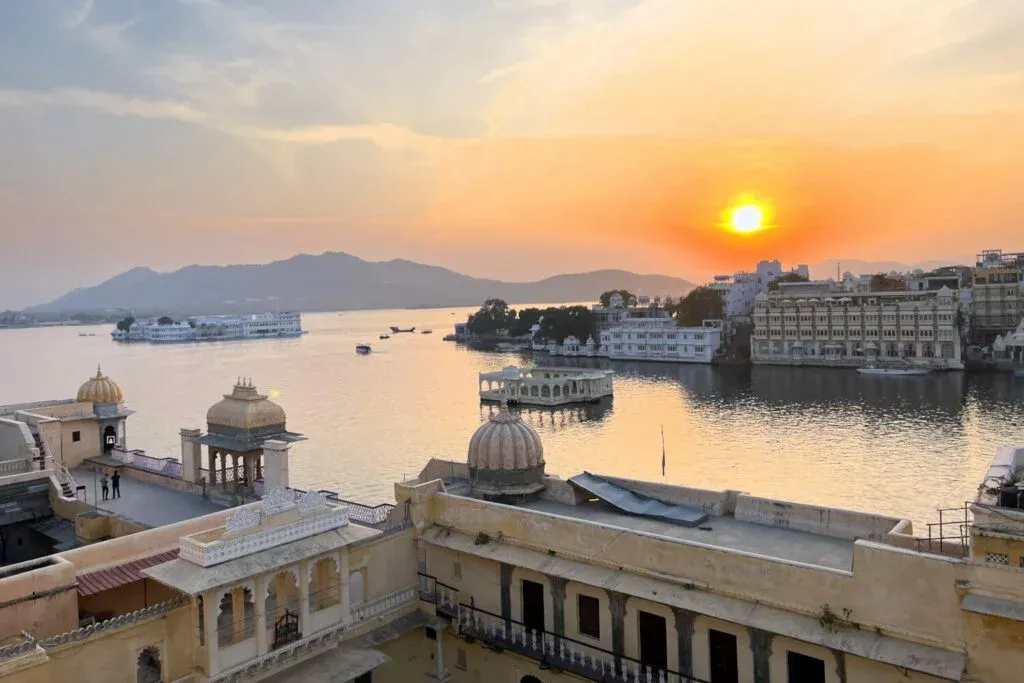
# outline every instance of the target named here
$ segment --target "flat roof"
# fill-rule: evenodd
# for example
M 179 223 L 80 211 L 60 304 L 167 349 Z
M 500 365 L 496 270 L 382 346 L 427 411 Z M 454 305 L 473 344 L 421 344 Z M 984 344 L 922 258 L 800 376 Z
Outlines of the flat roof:
M 100 509 L 117 514 L 149 527 L 157 527 L 184 521 L 220 511 L 226 508 L 201 495 L 173 489 L 122 475 L 120 481 L 121 497 L 103 500 L 99 482 L 101 474 L 85 468 L 74 468 L 71 472 L 77 484 L 85 487 L 85 502 L 96 505 Z
M 522 508 L 640 532 L 742 552 L 788 562 L 793 562 L 835 570 L 853 571 L 853 541 L 788 529 L 783 529 L 737 520 L 731 516 L 712 516 L 698 527 L 685 527 L 651 518 L 625 514 L 603 503 L 593 503 L 575 506 L 548 500 L 536 500 L 514 505 Z

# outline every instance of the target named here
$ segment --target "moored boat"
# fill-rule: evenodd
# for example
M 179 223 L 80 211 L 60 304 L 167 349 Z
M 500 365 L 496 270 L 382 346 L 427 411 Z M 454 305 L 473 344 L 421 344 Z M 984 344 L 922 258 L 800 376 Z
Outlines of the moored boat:
M 916 376 L 929 374 L 932 370 L 925 368 L 914 368 L 910 367 L 906 368 L 891 367 L 865 367 L 856 369 L 858 373 L 866 375 L 897 376 Z
M 427 329 L 421 331 L 421 334 L 431 334 L 433 330 Z
M 412 327 L 406 329 L 402 329 L 396 326 L 391 326 L 390 328 L 391 332 L 395 334 L 400 333 L 413 333 L 416 328 Z
M 365 355 L 370 353 L 372 349 L 370 345 L 366 344 L 360 344 L 355 347 L 357 353 Z
M 382 340 L 390 339 L 390 335 L 386 334 L 380 334 L 379 337 Z

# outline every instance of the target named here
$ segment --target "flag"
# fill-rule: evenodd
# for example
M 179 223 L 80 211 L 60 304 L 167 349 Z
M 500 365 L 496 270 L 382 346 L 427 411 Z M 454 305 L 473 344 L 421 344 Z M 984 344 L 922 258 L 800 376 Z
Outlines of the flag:
M 663 478 L 666 474 L 666 457 L 664 437 L 664 429 L 662 424 L 661 429 L 662 444 L 663 448 L 661 465 Z

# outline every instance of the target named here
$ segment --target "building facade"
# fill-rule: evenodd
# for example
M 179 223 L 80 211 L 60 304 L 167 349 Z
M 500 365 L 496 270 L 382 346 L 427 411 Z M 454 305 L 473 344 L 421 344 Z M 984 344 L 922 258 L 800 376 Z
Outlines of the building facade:
M 134 322 L 127 332 L 116 330 L 112 333 L 113 340 L 127 342 L 142 341 L 154 343 L 176 343 L 202 341 L 214 341 L 284 337 L 294 337 L 302 335 L 301 314 L 296 312 L 283 312 L 233 316 L 198 316 L 181 321 L 162 324 L 155 320 L 143 320 Z
M 753 363 L 855 367 L 871 364 L 905 364 L 936 369 L 962 369 L 962 335 L 963 315 L 960 300 L 947 286 L 933 291 L 865 292 L 837 292 L 831 283 L 784 283 L 776 291 L 760 295 L 755 305 L 754 330 L 751 341 Z
M 979 253 L 973 277 L 972 298 L 972 328 L 982 342 L 990 342 L 998 334 L 1005 335 L 1015 329 L 1024 316 L 1024 253 L 1004 253 L 998 249 Z

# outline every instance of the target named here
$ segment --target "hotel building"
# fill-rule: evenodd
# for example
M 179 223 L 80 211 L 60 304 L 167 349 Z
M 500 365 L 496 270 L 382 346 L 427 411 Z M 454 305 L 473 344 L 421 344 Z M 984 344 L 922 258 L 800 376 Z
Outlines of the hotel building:
M 990 342 L 997 335 L 1014 331 L 1024 316 L 1024 253 L 1004 253 L 998 249 L 979 253 L 974 271 L 972 294 L 972 329 L 984 341 Z
M 109 682 L 303 681 L 502 683 L 859 683 L 1018 682 L 1024 661 L 1024 497 L 1015 483 L 1024 471 L 1024 447 L 1000 448 L 974 502 L 960 508 L 957 520 L 916 532 L 908 519 L 776 500 L 732 490 L 709 490 L 584 473 L 564 479 L 546 474 L 548 456 L 540 436 L 517 416 L 501 409 L 470 436 L 463 456 L 429 460 L 417 478 L 394 484 L 395 503 L 372 508 L 343 500 L 330 492 L 297 490 L 288 481 L 288 443 L 266 441 L 263 499 L 149 528 L 122 525 L 106 501 L 91 505 L 64 496 L 51 468 L 0 473 L 0 497 L 27 483 L 46 486 L 61 515 L 75 521 L 75 547 L 0 568 L 0 674 L 12 683 L 66 680 Z M 140 460 L 122 463 L 125 491 L 147 486 L 197 510 L 204 497 L 190 487 L 202 443 L 193 430 L 182 430 L 182 466 L 174 472 Z M 276 417 L 279 410 L 256 399 L 245 410 Z M 0 449 L 0 463 L 24 461 L 23 450 Z
M 783 283 L 774 291 L 757 296 L 754 313 L 754 330 L 751 341 L 753 363 L 769 364 L 856 367 L 868 364 L 905 364 L 936 369 L 962 369 L 962 306 L 956 294 L 946 286 L 933 291 L 849 292 L 836 291 L 832 282 Z

